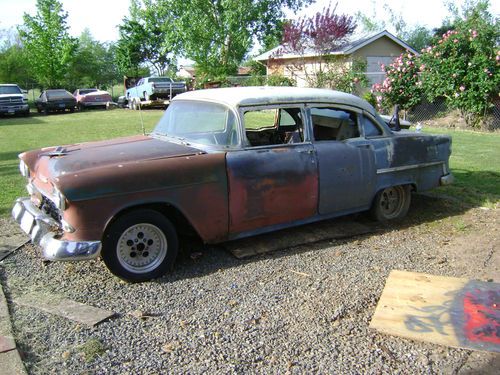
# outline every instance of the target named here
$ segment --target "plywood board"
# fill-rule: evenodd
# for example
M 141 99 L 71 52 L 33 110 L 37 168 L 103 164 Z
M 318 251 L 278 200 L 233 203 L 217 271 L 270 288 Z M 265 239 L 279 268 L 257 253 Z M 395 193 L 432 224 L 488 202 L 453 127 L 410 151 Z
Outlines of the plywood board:
M 224 246 L 238 258 L 243 258 L 255 255 L 284 249 L 292 247 L 316 242 L 324 240 L 348 238 L 373 232 L 376 230 L 349 218 L 341 218 L 343 219 L 330 220 L 287 229 L 243 239 L 227 242 Z
M 113 316 L 114 312 L 107 310 L 105 310 L 60 297 L 40 294 L 41 295 L 28 295 L 16 298 L 14 300 L 17 304 L 38 309 L 45 312 L 63 317 L 89 326 L 93 326 L 108 318 Z
M 384 333 L 417 340 L 455 347 L 494 352 L 500 352 L 500 284 L 476 281 L 465 279 L 430 275 L 426 274 L 393 270 L 389 276 L 369 327 Z

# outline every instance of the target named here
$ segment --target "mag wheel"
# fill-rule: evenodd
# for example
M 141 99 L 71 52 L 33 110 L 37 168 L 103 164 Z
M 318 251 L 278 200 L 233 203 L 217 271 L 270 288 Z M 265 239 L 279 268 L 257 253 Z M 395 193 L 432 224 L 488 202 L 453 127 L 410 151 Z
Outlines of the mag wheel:
M 102 257 L 106 265 L 113 274 L 125 280 L 135 282 L 148 280 L 162 276 L 173 266 L 178 250 L 178 241 L 175 229 L 171 222 L 161 214 L 153 210 L 137 210 L 120 217 L 113 223 L 107 231 L 104 239 Z

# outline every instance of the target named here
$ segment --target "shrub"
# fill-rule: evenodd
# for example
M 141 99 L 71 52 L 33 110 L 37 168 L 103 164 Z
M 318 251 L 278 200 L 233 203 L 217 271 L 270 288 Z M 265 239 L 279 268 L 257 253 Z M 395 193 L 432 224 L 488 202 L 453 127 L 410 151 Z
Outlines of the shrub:
M 407 110 L 420 103 L 423 93 L 422 84 L 419 78 L 419 65 L 417 57 L 410 53 L 404 53 L 397 58 L 392 64 L 383 67 L 386 73 L 386 77 L 382 84 L 374 84 L 372 87 L 372 93 L 376 95 L 377 107 L 381 110 L 387 110 L 398 103 L 402 109 Z
M 487 11 L 487 3 L 479 2 L 467 15 L 466 19 L 458 19 L 455 23 L 453 29 L 445 33 L 437 40 L 433 46 L 426 48 L 422 52 L 420 69 L 422 73 L 421 77 L 427 96 L 431 101 L 440 96 L 444 97 L 450 107 L 459 109 L 469 126 L 478 126 L 486 113 L 487 109 L 491 107 L 493 100 L 498 94 L 500 86 L 500 51 L 497 44 L 500 34 L 496 21 Z

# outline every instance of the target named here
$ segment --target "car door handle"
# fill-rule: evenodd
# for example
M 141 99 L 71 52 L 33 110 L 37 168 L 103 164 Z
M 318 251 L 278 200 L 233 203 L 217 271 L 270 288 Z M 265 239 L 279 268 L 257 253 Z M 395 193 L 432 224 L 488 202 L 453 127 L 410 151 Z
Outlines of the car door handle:
M 311 149 L 307 149 L 309 150 L 301 150 L 299 151 L 300 153 L 313 154 L 313 150 Z

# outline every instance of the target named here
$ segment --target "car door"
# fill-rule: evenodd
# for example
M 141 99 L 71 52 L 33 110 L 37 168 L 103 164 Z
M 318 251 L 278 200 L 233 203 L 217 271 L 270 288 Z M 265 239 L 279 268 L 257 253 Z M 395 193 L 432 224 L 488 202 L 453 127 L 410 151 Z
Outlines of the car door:
M 317 214 L 318 194 L 318 184 L 316 155 L 304 125 L 304 108 L 299 106 L 261 109 L 257 108 L 246 109 L 241 111 L 244 129 L 242 133 L 244 147 L 240 150 L 228 152 L 226 157 L 228 170 L 230 223 L 229 230 L 231 234 L 253 231 L 258 232 L 263 228 L 302 220 Z
M 374 154 L 370 141 L 361 136 L 358 123 L 358 116 L 359 110 L 343 105 L 319 105 L 310 107 L 308 111 L 314 135 L 314 149 L 317 155 L 319 175 L 319 205 L 318 210 L 321 215 L 328 215 L 336 213 L 360 211 L 369 207 L 375 193 L 376 177 L 376 170 Z

